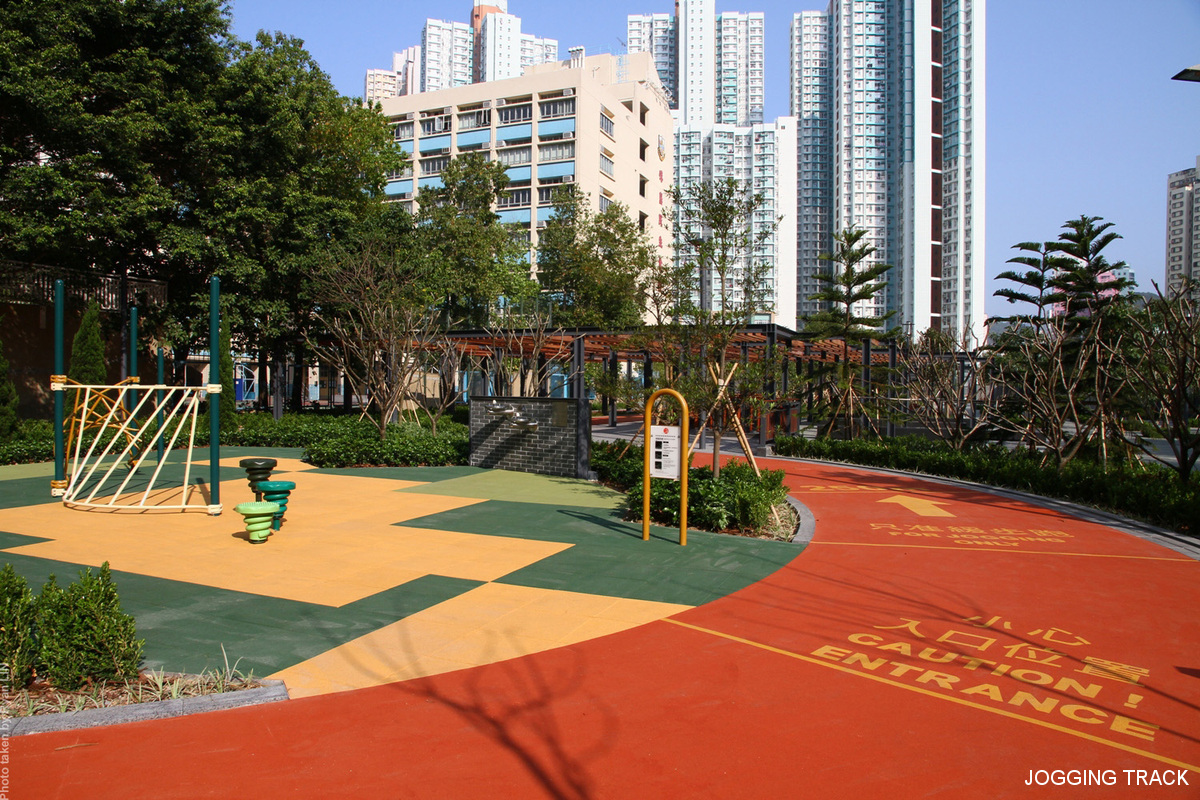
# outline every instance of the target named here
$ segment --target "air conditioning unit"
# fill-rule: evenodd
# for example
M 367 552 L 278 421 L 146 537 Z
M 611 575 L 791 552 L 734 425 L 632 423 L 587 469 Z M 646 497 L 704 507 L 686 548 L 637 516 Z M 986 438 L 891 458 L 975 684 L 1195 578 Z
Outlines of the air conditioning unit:
M 576 136 L 574 131 L 567 131 L 562 134 L 562 139 L 572 139 Z
M 411 200 L 413 196 L 413 192 L 403 192 L 398 195 L 399 200 Z
M 575 177 L 572 173 L 571 175 L 566 175 L 562 176 L 562 183 L 572 183 L 575 181 Z
M 410 120 L 414 119 L 414 112 L 408 112 L 400 115 L 399 119 L 403 121 L 406 120 Z
M 562 93 L 564 97 L 573 96 L 575 92 L 574 88 L 565 88 Z
M 453 111 L 453 107 L 445 107 L 442 113 L 445 115 L 450 115 Z
M 506 105 L 507 101 L 503 98 L 500 98 L 495 101 L 495 103 L 497 107 Z
M 486 108 L 490 108 L 492 104 L 492 100 L 484 100 L 481 104 L 481 108 L 486 109 Z
M 535 227 L 539 230 L 546 228 L 548 222 L 544 220 L 538 220 Z

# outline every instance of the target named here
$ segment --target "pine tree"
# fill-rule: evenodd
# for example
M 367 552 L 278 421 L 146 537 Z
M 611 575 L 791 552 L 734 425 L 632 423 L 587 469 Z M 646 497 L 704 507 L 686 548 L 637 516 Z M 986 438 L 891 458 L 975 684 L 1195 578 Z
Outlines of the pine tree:
M 18 418 L 18 396 L 15 386 L 9 376 L 9 364 L 4 355 L 2 342 L 0 342 L 0 442 L 5 442 L 12 438 L 17 426 Z
M 91 301 L 88 306 L 81 320 L 79 328 L 73 341 L 68 376 L 80 384 L 102 385 L 108 383 L 108 373 L 105 357 L 105 349 L 100 328 L 100 309 L 96 301 Z

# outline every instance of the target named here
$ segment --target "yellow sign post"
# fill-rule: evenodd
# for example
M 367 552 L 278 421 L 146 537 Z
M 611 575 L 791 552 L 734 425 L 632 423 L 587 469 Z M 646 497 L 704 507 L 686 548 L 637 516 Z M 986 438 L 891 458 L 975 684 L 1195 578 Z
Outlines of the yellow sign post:
M 663 462 L 669 464 L 674 460 L 678 461 L 680 488 L 680 546 L 686 546 L 688 488 L 688 407 L 683 395 L 672 389 L 660 389 L 651 395 L 645 406 L 644 429 L 643 516 L 643 540 L 650 540 L 650 528 L 651 462 L 657 448 L 659 458 L 653 471 L 661 477 L 677 478 L 662 474 Z M 662 426 L 662 434 L 656 435 L 651 425 L 651 417 L 655 401 L 664 394 L 673 396 L 679 402 L 681 409 L 681 428 Z

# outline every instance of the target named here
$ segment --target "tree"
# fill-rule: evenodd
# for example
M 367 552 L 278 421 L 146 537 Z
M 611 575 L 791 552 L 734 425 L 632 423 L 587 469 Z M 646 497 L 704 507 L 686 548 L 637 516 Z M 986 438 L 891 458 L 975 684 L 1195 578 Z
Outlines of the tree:
M 992 378 L 992 364 L 996 351 L 985 348 L 973 348 L 969 331 L 957 339 L 944 332 L 930 329 L 923 333 L 913 345 L 900 349 L 898 372 L 902 394 L 892 402 L 898 411 L 914 418 L 939 439 L 961 452 L 972 439 L 994 424 L 996 408 L 994 401 L 997 389 Z
M 360 229 L 356 234 L 331 247 L 307 279 L 307 296 L 315 303 L 314 315 L 321 326 L 319 334 L 310 334 L 309 345 L 320 358 L 345 373 L 358 395 L 369 395 L 379 414 L 377 424 L 382 438 L 389 424 L 413 398 L 426 353 L 441 333 L 442 302 L 426 272 L 425 253 L 419 248 L 423 240 L 406 211 L 396 210 Z
M 161 1 L 81 0 L 30 3 L 8 0 L 0 4 L 0 172 L 0 253 L 9 257 L 109 273 L 125 271 L 155 277 L 171 249 L 167 244 L 190 226 L 189 210 L 196 208 L 196 187 L 220 160 L 207 157 L 221 136 L 215 132 L 208 88 L 218 80 L 227 60 L 228 21 L 218 0 Z
M 0 342 L 0 443 L 5 442 L 11 439 L 16 430 L 18 422 L 18 394 L 9 374 L 9 363 L 4 355 L 2 342 Z
M 1188 481 L 1200 454 L 1200 363 L 1200 296 L 1194 284 L 1185 283 L 1164 293 L 1155 285 L 1156 297 L 1149 302 L 1143 312 L 1132 316 L 1137 355 L 1128 366 L 1142 408 L 1151 429 L 1168 443 L 1173 457 L 1170 461 L 1154 453 L 1143 440 L 1138 440 L 1144 450 L 1158 461 L 1173 466 L 1182 483 Z
M 562 327 L 599 327 L 611 330 L 629 329 L 640 325 L 645 306 L 644 290 L 640 279 L 651 267 L 655 258 L 654 249 L 622 204 L 614 202 L 598 215 L 591 210 L 589 199 L 572 184 L 554 191 L 553 215 L 539 234 L 537 258 L 538 277 L 542 290 L 556 301 L 555 323 Z
M 81 319 L 79 328 L 73 340 L 67 376 L 78 383 L 88 385 L 103 385 L 109 383 L 105 349 L 100 328 L 100 309 L 96 301 L 91 301 Z
M 996 291 L 1011 302 L 1033 304 L 1037 313 L 1009 317 L 1010 329 L 997 340 L 998 362 L 1014 413 L 1007 418 L 1006 427 L 1021 434 L 1032 448 L 1042 448 L 1060 467 L 1075 456 L 1086 442 L 1097 440 L 1101 462 L 1107 462 L 1110 439 L 1126 447 L 1119 412 L 1129 379 L 1118 353 L 1127 334 L 1122 320 L 1127 316 L 1122 291 L 1131 284 L 1127 279 L 1113 277 L 1111 271 L 1125 267 L 1124 263 L 1110 264 L 1102 251 L 1120 236 L 1111 230 L 1112 223 L 1098 224 L 1103 218 L 1083 216 L 1065 223 L 1058 241 L 1037 245 L 1025 242 L 1015 247 L 1037 255 L 1011 259 L 1033 268 L 1026 273 L 1006 272 L 998 276 L 1018 286 Z
M 770 311 L 768 280 L 774 268 L 770 262 L 758 256 L 772 238 L 778 221 L 764 217 L 767 198 L 732 178 L 699 182 L 672 189 L 669 194 L 675 206 L 677 255 L 681 268 L 667 274 L 680 282 L 666 291 L 677 300 L 672 313 L 676 322 L 662 333 L 679 337 L 672 348 L 682 361 L 674 370 L 676 386 L 713 429 L 714 474 L 719 474 L 720 466 L 717 456 L 727 421 L 742 435 L 736 410 L 731 407 L 727 391 L 739 363 L 729 364 L 729 349 L 737 333 L 757 317 Z M 747 457 L 752 459 L 747 443 L 743 442 Z
M 861 352 L 864 340 L 889 338 L 895 334 L 884 327 L 895 311 L 881 315 L 863 314 L 862 309 L 871 306 L 879 293 L 885 289 L 886 282 L 879 280 L 893 266 L 869 260 L 877 249 L 865 240 L 867 233 L 863 228 L 850 228 L 834 235 L 834 251 L 819 256 L 833 265 L 830 273 L 817 276 L 827 287 L 809 298 L 827 303 L 828 307 L 809 319 L 804 330 L 805 337 L 818 340 L 837 339 L 841 340 L 841 358 L 831 371 L 833 379 L 832 396 L 828 398 L 829 420 L 827 435 L 832 433 L 839 420 L 843 422 L 847 435 L 853 438 L 857 425 L 857 419 L 866 400 L 850 360 L 851 352 Z
M 513 301 L 530 296 L 538 285 L 531 279 L 527 253 L 514 237 L 514 232 L 501 222 L 493 207 L 509 181 L 502 163 L 488 161 L 479 153 L 468 153 L 451 159 L 441 172 L 442 187 L 423 189 L 419 198 L 418 228 L 423 236 L 423 249 L 429 259 L 428 286 L 442 301 L 444 321 L 463 319 L 476 326 L 486 325 L 493 303 L 501 296 Z

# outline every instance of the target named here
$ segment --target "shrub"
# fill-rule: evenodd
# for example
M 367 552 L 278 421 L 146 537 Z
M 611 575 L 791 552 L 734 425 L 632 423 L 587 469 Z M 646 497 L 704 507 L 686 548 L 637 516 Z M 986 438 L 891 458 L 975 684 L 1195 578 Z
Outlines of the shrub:
M 959 452 L 941 443 L 917 437 L 898 437 L 888 440 L 858 440 L 842 441 L 779 436 L 774 446 L 778 455 L 840 461 L 931 474 L 1014 489 L 1102 508 L 1119 514 L 1195 535 L 1200 517 L 1200 477 L 1195 477 L 1186 485 L 1180 482 L 1175 473 L 1156 464 L 1111 464 L 1107 469 L 1099 464 L 1080 459 L 1069 461 L 1060 471 L 1051 464 L 1043 464 L 1040 455 L 1023 449 L 1014 451 L 994 445 Z
M 389 466 L 438 466 L 467 463 L 469 440 L 466 427 L 447 420 L 439 424 L 439 433 L 435 435 L 419 424 L 408 422 L 389 426 L 385 437 L 381 439 L 373 423 L 366 421 L 327 429 L 327 435 L 306 446 L 306 456 L 310 462 L 319 467 L 331 468 L 364 465 Z
M 100 328 L 100 308 L 96 301 L 91 301 L 81 319 L 80 326 L 73 340 L 68 371 L 68 376 L 79 383 L 96 385 L 108 383 L 108 374 L 105 350 Z
M 28 585 L 24 578 L 16 574 L 11 564 L 6 564 L 4 570 L 0 572 L 0 673 L 0 687 L 6 692 L 23 688 L 31 678 L 37 653 L 33 632 L 35 607 L 33 598 Z
M 15 386 L 9 376 L 9 364 L 4 355 L 2 342 L 0 342 L 0 443 L 6 442 L 13 438 L 18 426 L 18 396 Z
M 65 590 L 59 587 L 53 575 L 43 587 L 36 602 L 36 620 L 39 643 L 38 661 L 53 685 L 66 690 L 76 689 L 88 680 L 114 680 L 136 676 L 144 642 L 136 639 L 135 620 L 122 612 L 116 588 L 111 579 L 109 566 L 106 561 L 97 574 L 89 568 L 80 573 L 80 579 Z
M 732 530 L 759 531 L 767 525 L 772 507 L 785 501 L 786 495 L 782 470 L 763 470 L 761 477 L 755 476 L 752 466 L 743 461 L 730 461 L 722 467 L 720 475 L 715 478 L 708 467 L 690 468 L 688 472 L 688 522 L 690 527 L 714 531 Z M 660 479 L 651 482 L 651 519 L 662 524 L 678 526 L 681 482 Z M 629 489 L 627 497 L 629 519 L 640 519 L 643 506 L 643 489 L 640 471 L 637 482 Z

